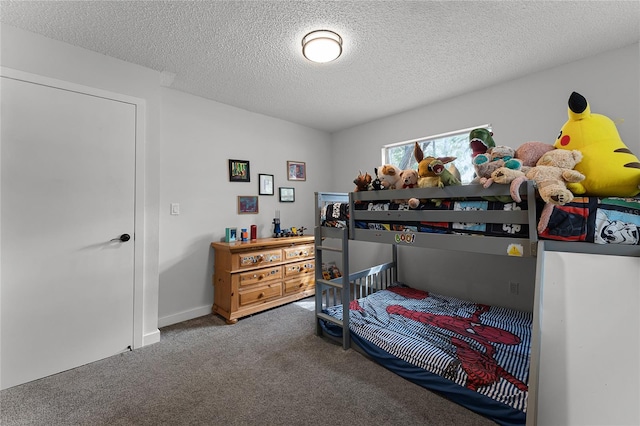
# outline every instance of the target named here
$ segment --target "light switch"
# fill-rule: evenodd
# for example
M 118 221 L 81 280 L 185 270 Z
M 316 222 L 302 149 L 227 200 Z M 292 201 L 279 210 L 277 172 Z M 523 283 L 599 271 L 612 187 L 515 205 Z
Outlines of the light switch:
M 170 212 L 171 215 L 179 215 L 180 213 L 180 207 L 179 203 L 171 203 L 171 207 Z

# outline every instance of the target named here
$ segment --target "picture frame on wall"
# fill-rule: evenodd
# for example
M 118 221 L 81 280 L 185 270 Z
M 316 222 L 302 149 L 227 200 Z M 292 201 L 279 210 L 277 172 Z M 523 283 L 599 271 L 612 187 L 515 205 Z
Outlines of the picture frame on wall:
M 238 214 L 257 214 L 259 211 L 258 196 L 238 196 Z
M 288 180 L 293 181 L 306 181 L 306 163 L 297 161 L 287 161 L 287 172 Z
M 259 195 L 274 195 L 274 175 L 270 174 L 259 174 Z
M 228 159 L 229 165 L 229 182 L 250 182 L 250 162 L 245 160 Z
M 292 187 L 280 187 L 279 190 L 279 201 L 282 202 L 294 202 L 295 200 L 295 189 Z

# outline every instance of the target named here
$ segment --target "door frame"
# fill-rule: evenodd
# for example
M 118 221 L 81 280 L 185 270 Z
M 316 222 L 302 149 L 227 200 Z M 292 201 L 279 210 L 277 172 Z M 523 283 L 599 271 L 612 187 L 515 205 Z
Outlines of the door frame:
M 0 76 L 12 79 L 107 99 L 134 105 L 136 114 L 135 135 L 134 218 L 134 254 L 133 325 L 133 349 L 144 346 L 144 320 L 143 316 L 144 306 L 144 255 L 145 237 L 144 233 L 145 193 L 145 153 L 146 137 L 145 133 L 146 101 L 143 99 L 47 77 L 10 68 L 0 66 Z M 0 226 L 0 238 L 3 233 Z

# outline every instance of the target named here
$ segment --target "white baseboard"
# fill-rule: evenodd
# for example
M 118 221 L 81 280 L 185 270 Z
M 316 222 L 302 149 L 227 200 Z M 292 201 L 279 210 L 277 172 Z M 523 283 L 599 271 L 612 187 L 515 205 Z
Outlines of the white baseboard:
M 142 346 L 145 346 L 160 342 L 160 333 L 159 329 L 157 329 L 153 331 L 154 332 L 144 334 L 143 337 Z
M 188 320 L 211 314 L 211 305 L 205 305 L 207 306 L 200 307 L 159 318 L 158 321 L 158 327 L 160 328 L 182 322 Z

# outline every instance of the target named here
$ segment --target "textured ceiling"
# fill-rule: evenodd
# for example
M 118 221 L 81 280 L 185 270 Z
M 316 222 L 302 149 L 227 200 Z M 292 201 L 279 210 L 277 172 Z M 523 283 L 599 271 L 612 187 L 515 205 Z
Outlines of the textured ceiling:
M 640 39 L 640 1 L 628 1 L 265 1 L 17 1 L 1 0 L 0 7 L 1 22 L 162 72 L 164 84 L 175 89 L 244 109 L 331 132 L 404 111 L 636 42 Z M 344 38 L 343 54 L 338 60 L 325 64 L 312 64 L 301 56 L 301 38 L 314 29 L 331 29 Z

